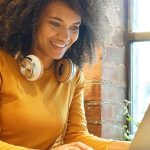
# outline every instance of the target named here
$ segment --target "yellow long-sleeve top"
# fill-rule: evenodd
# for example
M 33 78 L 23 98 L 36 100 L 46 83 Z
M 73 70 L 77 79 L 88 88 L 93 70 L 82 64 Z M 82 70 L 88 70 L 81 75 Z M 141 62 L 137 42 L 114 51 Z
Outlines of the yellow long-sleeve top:
M 99 138 L 88 133 L 86 126 L 86 122 L 84 110 L 83 100 L 83 96 L 84 80 L 83 73 L 78 69 L 74 79 L 66 83 L 58 83 L 55 77 L 54 73 L 54 69 L 52 66 L 49 70 L 45 70 L 43 76 L 39 80 L 35 81 L 30 81 L 26 80 L 24 76 L 21 75 L 20 71 L 19 66 L 13 57 L 6 52 L 0 49 L 0 150 L 26 150 L 26 148 L 34 148 L 42 150 L 46 150 L 50 148 L 53 143 L 63 130 L 66 123 L 67 123 L 67 129 L 65 137 L 65 143 L 68 143 L 76 141 L 80 141 L 92 147 L 96 150 L 106 150 L 107 146 L 110 141 Z M 68 111 L 70 113 L 67 120 L 67 115 Z

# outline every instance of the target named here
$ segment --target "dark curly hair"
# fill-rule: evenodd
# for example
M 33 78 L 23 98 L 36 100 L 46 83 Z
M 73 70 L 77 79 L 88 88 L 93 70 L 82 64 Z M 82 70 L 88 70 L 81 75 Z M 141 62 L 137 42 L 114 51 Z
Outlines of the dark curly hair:
M 78 40 L 69 48 L 72 50 L 68 50 L 65 54 L 64 57 L 70 58 L 74 63 L 80 67 L 82 67 L 84 62 L 90 61 L 91 62 L 94 57 L 94 34 L 93 29 L 94 29 L 92 24 L 93 22 L 91 13 L 92 15 L 91 9 L 92 11 L 92 6 L 90 0 L 4 0 L 6 1 L 1 4 L 0 5 L 0 48 L 7 50 L 10 54 L 14 55 L 17 52 L 21 50 L 23 54 L 27 54 L 31 48 L 33 40 L 33 36 L 36 31 L 37 27 L 37 23 L 40 15 L 42 11 L 48 4 L 49 3 L 55 1 L 61 1 L 65 3 L 73 10 L 82 17 L 82 21 L 80 26 L 80 30 Z

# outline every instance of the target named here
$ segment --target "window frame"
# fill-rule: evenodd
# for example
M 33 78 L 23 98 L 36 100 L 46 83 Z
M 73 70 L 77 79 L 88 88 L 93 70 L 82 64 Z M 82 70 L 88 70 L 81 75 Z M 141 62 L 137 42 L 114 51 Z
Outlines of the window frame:
M 134 9 L 133 9 L 135 4 L 135 0 L 129 0 L 127 1 L 128 5 L 128 10 L 127 14 L 128 12 L 127 25 L 127 42 L 128 58 L 128 80 L 129 78 L 128 83 L 128 98 L 130 102 L 131 100 L 131 105 L 129 105 L 129 111 L 132 117 L 133 115 L 133 104 L 134 106 L 133 101 L 133 85 L 132 81 L 133 75 L 132 71 L 133 69 L 132 62 L 132 58 L 133 54 L 132 53 L 131 46 L 133 42 L 137 42 L 150 41 L 150 32 L 133 32 L 132 30 L 132 26 L 133 22 L 132 22 L 134 13 Z M 128 126 L 129 124 L 129 129 L 131 133 L 131 135 L 135 134 L 133 132 L 133 123 L 129 123 Z

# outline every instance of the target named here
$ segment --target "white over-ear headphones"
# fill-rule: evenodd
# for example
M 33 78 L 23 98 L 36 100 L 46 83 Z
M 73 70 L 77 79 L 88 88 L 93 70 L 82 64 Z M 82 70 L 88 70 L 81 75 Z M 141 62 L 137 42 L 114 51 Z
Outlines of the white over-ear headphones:
M 21 73 L 26 79 L 30 81 L 34 81 L 38 79 L 42 76 L 44 69 L 42 62 L 37 56 L 33 55 L 28 55 L 25 57 L 24 57 L 19 53 L 15 55 L 15 59 L 18 61 L 20 68 Z M 76 71 L 76 65 L 72 63 L 71 59 L 66 58 L 62 58 L 56 62 L 55 71 L 55 75 L 58 82 L 66 83 L 67 82 L 70 80 L 72 80 L 75 75 Z

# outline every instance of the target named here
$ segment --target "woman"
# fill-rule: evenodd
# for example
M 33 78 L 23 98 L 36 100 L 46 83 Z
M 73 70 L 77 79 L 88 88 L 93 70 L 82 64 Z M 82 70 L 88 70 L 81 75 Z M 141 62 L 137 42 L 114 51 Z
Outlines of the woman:
M 89 134 L 87 130 L 86 125 L 83 103 L 83 95 L 84 79 L 81 69 L 84 62 L 88 60 L 91 61 L 93 57 L 93 48 L 94 42 L 92 29 L 90 24 L 91 20 L 89 11 L 90 5 L 88 0 L 81 1 L 79 0 L 26 0 L 8 0 L 0 5 L 0 45 L 1 49 L 0 54 L 0 108 L 1 112 L 0 116 L 1 120 L 0 125 L 1 129 L 0 138 L 0 149 L 21 150 L 33 149 L 46 150 L 50 149 L 61 150 L 69 150 L 73 149 L 82 150 L 90 150 L 93 148 L 99 150 L 113 149 L 113 147 L 117 145 L 119 149 L 128 149 L 129 145 L 124 142 L 123 141 L 120 147 L 120 142 L 102 139 Z

